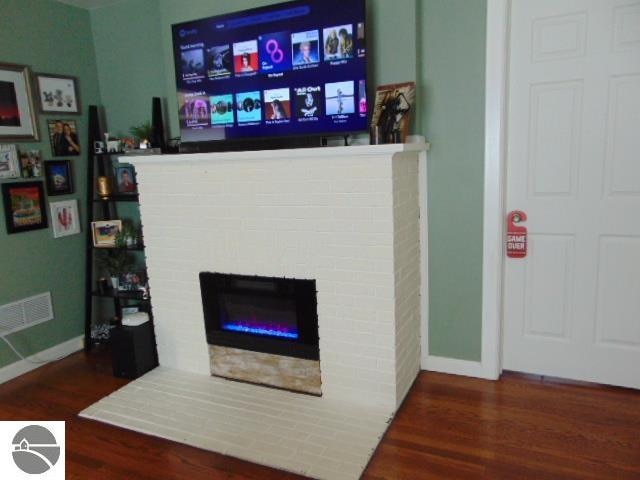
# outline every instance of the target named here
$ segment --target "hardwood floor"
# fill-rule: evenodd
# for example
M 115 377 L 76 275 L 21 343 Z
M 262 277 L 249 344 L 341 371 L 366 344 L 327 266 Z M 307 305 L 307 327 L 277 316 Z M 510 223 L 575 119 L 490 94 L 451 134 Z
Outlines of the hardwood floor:
M 640 479 L 640 391 L 567 383 L 536 377 L 508 373 L 498 382 L 422 372 L 362 477 L 367 480 L 398 479 Z M 78 353 L 0 386 L 0 420 L 67 420 L 67 478 L 87 480 L 126 479 L 187 479 L 270 480 L 303 478 L 261 466 L 77 417 L 79 411 L 127 382 L 111 377 L 110 366 L 105 356 Z

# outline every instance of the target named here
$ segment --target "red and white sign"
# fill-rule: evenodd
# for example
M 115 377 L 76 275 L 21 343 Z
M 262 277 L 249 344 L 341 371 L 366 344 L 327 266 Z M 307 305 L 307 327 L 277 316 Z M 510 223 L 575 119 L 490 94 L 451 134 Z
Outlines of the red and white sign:
M 507 216 L 507 229 L 506 248 L 507 256 L 510 258 L 524 258 L 527 254 L 527 228 L 518 224 L 525 221 L 527 217 L 523 211 L 511 211 Z

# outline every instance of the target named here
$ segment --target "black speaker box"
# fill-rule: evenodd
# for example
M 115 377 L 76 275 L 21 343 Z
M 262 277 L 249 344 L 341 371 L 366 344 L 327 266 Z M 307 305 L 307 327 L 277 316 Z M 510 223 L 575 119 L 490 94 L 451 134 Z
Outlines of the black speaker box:
M 138 326 L 119 326 L 113 329 L 111 333 L 111 345 L 113 373 L 115 377 L 133 379 L 137 378 L 154 368 L 158 365 L 155 339 L 151 321 Z

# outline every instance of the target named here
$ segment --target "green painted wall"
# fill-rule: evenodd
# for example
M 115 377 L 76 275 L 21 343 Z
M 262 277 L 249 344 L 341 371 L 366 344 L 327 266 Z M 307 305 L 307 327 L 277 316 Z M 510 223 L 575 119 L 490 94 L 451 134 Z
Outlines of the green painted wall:
M 83 333 L 84 308 L 84 250 L 85 233 L 55 240 L 51 229 L 8 235 L 4 225 L 4 210 L 0 210 L 0 217 L 0 305 L 42 292 L 51 291 L 53 299 L 55 320 L 12 335 L 11 340 L 23 353 L 29 355 L 63 342 Z M 34 72 L 67 74 L 78 77 L 83 112 L 81 116 L 63 116 L 78 121 L 80 141 L 87 142 L 86 105 L 100 102 L 89 14 L 85 11 L 48 0 L 2 0 L 0 19 L 0 61 L 29 65 Z M 84 219 L 86 180 L 85 154 L 72 159 L 76 193 L 68 196 L 51 197 L 51 200 L 78 199 L 82 218 Z M 17 142 L 18 148 L 36 148 L 42 150 L 44 159 L 52 159 L 47 136 L 46 120 L 57 116 L 40 114 L 38 122 L 42 141 L 35 143 Z M 5 344 L 0 342 L 0 367 L 18 360 Z
M 420 129 L 432 143 L 429 159 L 428 181 L 430 313 L 429 334 L 429 354 L 468 360 L 481 360 L 482 239 L 484 158 L 484 120 L 486 0 L 423 0 L 418 11 L 422 27 L 419 46 L 422 59 L 419 81 L 421 93 L 419 99 Z

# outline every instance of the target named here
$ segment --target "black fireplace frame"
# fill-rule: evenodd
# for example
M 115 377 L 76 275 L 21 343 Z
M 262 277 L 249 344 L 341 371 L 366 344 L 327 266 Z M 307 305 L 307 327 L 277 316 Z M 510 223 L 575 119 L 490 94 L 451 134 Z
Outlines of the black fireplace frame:
M 275 277 L 265 277 L 207 272 L 200 272 L 199 275 L 207 342 L 211 345 L 223 346 L 253 351 L 313 360 L 319 360 L 319 343 L 316 286 L 315 280 L 306 280 Z M 219 313 L 220 309 L 220 293 L 247 294 L 260 296 L 292 298 L 295 302 L 298 321 L 298 339 L 284 339 L 243 332 L 223 330 Z

